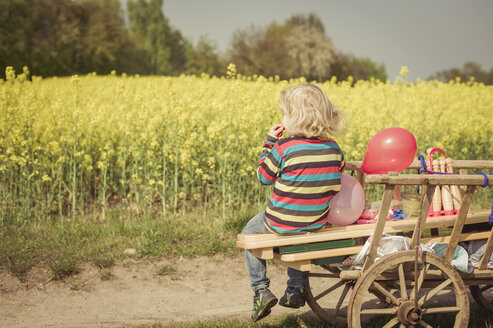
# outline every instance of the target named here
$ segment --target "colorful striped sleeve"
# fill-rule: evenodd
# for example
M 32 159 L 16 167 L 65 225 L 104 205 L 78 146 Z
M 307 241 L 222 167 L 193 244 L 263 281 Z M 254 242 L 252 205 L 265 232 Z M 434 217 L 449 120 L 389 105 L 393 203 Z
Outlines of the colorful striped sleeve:
M 340 148 L 339 148 L 341 156 L 341 160 L 340 173 L 343 173 L 345 170 L 346 163 L 345 159 L 344 154 Z
M 277 139 L 269 135 L 264 143 L 264 144 L 257 171 L 257 175 L 260 182 L 265 185 L 270 185 L 274 184 L 279 173 L 283 165 L 283 156 L 281 151 L 276 143 Z

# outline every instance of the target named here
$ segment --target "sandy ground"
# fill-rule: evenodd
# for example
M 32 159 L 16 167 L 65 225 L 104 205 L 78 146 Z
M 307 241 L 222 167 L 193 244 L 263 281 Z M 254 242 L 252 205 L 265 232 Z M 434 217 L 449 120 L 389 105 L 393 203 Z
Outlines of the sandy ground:
M 239 255 L 233 258 L 213 257 L 154 262 L 127 259 L 126 263 L 114 266 L 108 270 L 102 270 L 92 265 L 83 265 L 79 274 L 61 281 L 51 281 L 49 270 L 35 267 L 29 274 L 25 283 L 21 282 L 6 271 L 0 272 L 0 327 L 130 327 L 148 324 L 169 324 L 174 322 L 215 320 L 219 318 L 249 320 L 252 296 L 243 256 Z M 283 294 L 287 277 L 283 265 L 273 264 L 268 267 L 272 290 L 279 298 Z M 311 311 L 308 306 L 298 310 L 293 310 L 277 306 L 273 310 L 273 316 L 289 313 L 301 314 Z M 170 265 L 177 271 L 164 275 L 155 274 L 161 265 Z M 112 276 L 109 280 L 102 280 L 102 272 L 110 271 Z

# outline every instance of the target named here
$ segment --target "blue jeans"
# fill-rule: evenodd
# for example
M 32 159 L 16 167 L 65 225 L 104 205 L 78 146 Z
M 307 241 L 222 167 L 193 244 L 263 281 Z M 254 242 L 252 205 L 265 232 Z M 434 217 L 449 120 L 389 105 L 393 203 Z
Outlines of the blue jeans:
M 255 291 L 269 287 L 270 279 L 266 277 L 266 260 L 257 258 L 253 255 L 251 250 L 245 250 L 247 268 L 248 270 L 252 290 Z M 250 220 L 242 231 L 242 233 L 261 233 L 259 234 L 273 233 L 264 225 L 263 219 L 266 211 L 262 211 Z M 287 282 L 288 287 L 306 287 L 306 273 L 292 268 L 288 268 L 287 273 L 289 278 Z

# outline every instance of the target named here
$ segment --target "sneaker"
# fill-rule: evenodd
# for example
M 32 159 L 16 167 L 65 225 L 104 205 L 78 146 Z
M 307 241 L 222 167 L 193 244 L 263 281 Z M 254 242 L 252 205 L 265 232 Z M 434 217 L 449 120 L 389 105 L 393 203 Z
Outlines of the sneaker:
M 266 288 L 261 290 L 256 291 L 253 300 L 253 311 L 251 317 L 254 322 L 259 320 L 265 317 L 271 313 L 271 308 L 277 304 L 278 300 L 276 297 L 269 289 Z
M 299 308 L 304 306 L 305 304 L 305 295 L 304 288 L 298 287 L 287 287 L 285 293 L 280 300 L 279 303 L 282 306 L 292 308 Z

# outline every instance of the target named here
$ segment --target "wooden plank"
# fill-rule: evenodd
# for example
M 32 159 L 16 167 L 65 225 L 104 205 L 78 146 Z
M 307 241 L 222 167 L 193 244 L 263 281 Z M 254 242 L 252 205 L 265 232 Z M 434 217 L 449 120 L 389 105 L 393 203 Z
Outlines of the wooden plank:
M 453 167 L 457 169 L 493 169 L 493 161 L 489 160 L 453 160 Z M 346 164 L 346 170 L 356 170 L 362 168 L 362 161 L 347 161 Z M 415 160 L 409 165 L 408 169 L 421 169 L 421 164 L 419 160 Z
M 461 234 L 466 218 L 469 209 L 472 202 L 472 198 L 476 188 L 476 186 L 468 186 L 465 193 L 461 203 L 461 207 L 458 214 L 456 222 L 452 231 L 450 240 L 445 252 L 444 258 L 446 262 L 451 263 L 457 245 L 459 241 L 459 235 Z
M 364 224 L 362 225 L 353 225 L 342 227 L 334 227 L 322 230 L 319 232 L 300 235 L 285 236 L 273 234 L 239 234 L 236 244 L 241 248 L 251 249 L 269 247 L 277 247 L 282 246 L 345 239 L 351 238 L 368 237 L 374 230 L 376 224 Z M 386 222 L 384 233 L 393 233 L 413 231 L 417 221 L 417 217 L 413 217 L 400 220 Z M 452 216 L 428 217 L 424 229 L 436 228 L 453 226 L 456 220 L 457 214 Z M 466 220 L 466 224 L 473 224 L 487 222 L 490 211 L 470 212 Z
M 364 246 L 359 244 L 358 246 L 346 247 L 339 248 L 305 252 L 301 253 L 282 254 L 274 253 L 274 257 L 278 258 L 283 261 L 289 262 L 312 259 L 318 259 L 350 255 L 358 254 Z M 490 232 L 478 232 L 474 233 L 465 233 L 460 235 L 459 241 L 464 241 L 480 239 L 485 239 Z M 450 236 L 445 236 L 441 237 L 424 239 L 423 242 L 447 242 L 450 238 Z M 491 272 L 493 276 L 493 271 L 491 271 Z
M 280 260 L 281 260 L 282 264 L 288 267 L 301 271 L 310 271 L 313 267 L 312 261 L 310 259 L 306 260 L 290 261 L 292 262 L 284 261 L 282 259 L 282 255 L 275 253 L 274 255 L 275 259 Z
M 341 239 L 343 240 L 328 241 L 326 242 L 310 243 L 295 245 L 279 246 L 279 254 L 297 253 L 301 252 L 312 251 L 337 248 L 353 246 L 355 245 L 355 239 Z
M 490 235 L 489 235 L 485 250 L 483 255 L 478 266 L 479 269 L 481 270 L 486 269 L 486 267 L 488 263 L 491 256 L 491 254 L 493 250 L 493 230 L 492 228 Z
M 377 250 L 379 246 L 383 231 L 385 226 L 386 220 L 392 199 L 394 189 L 394 185 L 386 185 L 384 191 L 382 202 L 377 219 L 377 222 L 375 227 L 367 256 L 363 268 L 365 270 L 373 263 L 376 257 Z
M 366 198 L 366 189 L 365 176 L 363 171 L 362 170 L 358 170 L 357 173 L 357 179 L 360 184 L 361 185 L 365 195 L 365 200 Z
M 329 258 L 315 259 L 313 260 L 313 264 L 316 265 L 321 265 L 338 263 L 342 263 L 348 256 L 346 255 L 344 256 L 338 256 Z
M 252 253 L 255 257 L 263 259 L 273 259 L 274 257 L 273 249 L 271 246 L 270 248 L 266 248 L 252 249 Z
M 420 239 L 425 227 L 427 219 L 428 211 L 434 195 L 437 186 L 430 185 L 432 186 L 426 186 L 426 195 L 425 195 L 421 205 L 422 206 L 419 212 L 420 213 L 420 217 L 415 227 L 411 241 L 410 249 L 414 249 L 418 243 L 419 239 Z M 418 234 L 419 231 L 419 236 Z
M 466 233 L 460 234 L 459 238 L 459 242 L 486 239 L 491 235 L 493 234 L 493 230 L 489 231 L 479 232 L 470 233 Z M 430 243 L 448 243 L 450 240 L 451 236 L 437 236 L 439 237 L 423 238 L 421 239 L 421 243 L 425 244 Z
M 492 279 L 493 277 L 493 270 L 479 270 L 478 268 L 474 268 L 473 272 L 469 273 L 463 272 L 458 271 L 458 272 L 464 280 L 467 279 L 488 279 L 488 278 Z M 426 275 L 426 279 L 428 280 L 432 280 L 437 279 L 435 280 L 443 279 L 442 271 L 440 270 L 428 270 Z
M 303 260 L 316 259 L 335 257 L 339 256 L 348 255 L 352 255 L 357 254 L 363 249 L 363 244 L 358 246 L 344 247 L 340 248 L 323 250 L 298 253 L 284 254 L 280 255 L 279 259 L 286 262 L 291 262 Z M 275 253 L 274 257 L 275 255 L 279 253 Z
M 395 185 L 394 190 L 394 200 L 398 201 L 400 203 L 396 205 L 395 204 L 394 209 L 402 209 L 402 205 L 401 200 L 402 202 L 401 195 L 401 190 L 400 185 Z
M 451 185 L 449 184 L 458 185 L 469 185 L 482 186 L 484 183 L 484 177 L 479 175 L 441 175 L 435 174 L 429 175 L 408 174 L 397 176 L 383 175 L 366 175 L 366 183 L 369 184 L 412 185 Z M 493 187 L 493 179 L 488 179 L 488 185 Z

